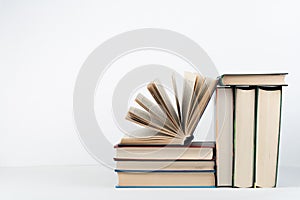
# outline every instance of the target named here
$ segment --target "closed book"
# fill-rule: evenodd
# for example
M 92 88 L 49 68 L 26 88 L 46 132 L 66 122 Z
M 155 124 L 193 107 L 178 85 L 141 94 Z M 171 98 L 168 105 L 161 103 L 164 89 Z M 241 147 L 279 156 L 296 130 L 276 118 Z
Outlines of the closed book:
M 219 77 L 219 85 L 228 86 L 251 86 L 249 85 L 255 86 L 259 86 L 257 85 L 264 86 L 284 85 L 286 85 L 285 80 L 287 73 L 267 73 L 265 74 L 225 74 Z
M 138 160 L 140 161 L 132 160 L 117 160 L 117 169 L 122 170 L 154 170 L 152 171 L 159 170 L 203 170 L 201 171 L 214 170 L 215 168 L 215 162 L 214 160 L 208 161 L 203 160 L 199 161 L 193 161 L 189 160 L 183 161 L 177 161 L 179 160 L 172 161 L 164 160 L 160 161 L 154 160 Z
M 171 188 L 177 189 L 192 188 L 215 188 L 215 186 L 121 186 L 117 185 L 116 188 L 126 188 L 124 189 L 128 188 L 135 189 L 133 188 L 146 189 L 162 189 L 160 188 L 164 189 Z
M 217 187 L 232 187 L 232 175 L 233 141 L 233 89 L 228 87 L 218 87 L 216 93 L 216 151 L 216 155 L 217 177 Z
M 281 85 L 278 87 L 259 87 L 257 93 L 257 116 L 256 139 L 256 149 L 255 172 L 255 185 L 258 187 L 275 187 L 276 185 L 278 162 L 279 143 L 280 133 L 281 109 L 282 89 Z
M 255 132 L 255 87 L 236 87 L 235 90 L 234 130 L 234 146 L 233 150 L 234 154 L 233 159 L 233 187 L 253 187 L 254 166 Z
M 195 187 L 195 186 L 202 187 L 215 187 L 215 177 L 214 172 L 210 172 L 188 171 L 163 171 L 153 172 L 129 171 L 131 172 L 126 171 L 122 171 L 116 170 L 118 174 L 118 187 L 150 187 L 148 186 L 156 187 L 160 186 L 169 187 L 178 187 L 183 186 L 188 187 L 186 186 Z
M 192 142 L 190 146 L 176 145 L 119 145 L 115 146 L 116 150 L 116 160 L 120 159 L 143 160 L 212 160 L 214 156 L 215 142 Z

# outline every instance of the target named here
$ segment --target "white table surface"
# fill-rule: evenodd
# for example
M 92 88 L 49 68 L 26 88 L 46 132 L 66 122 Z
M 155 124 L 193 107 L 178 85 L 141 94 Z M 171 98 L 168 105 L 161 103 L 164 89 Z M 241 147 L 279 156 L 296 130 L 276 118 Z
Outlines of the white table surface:
M 282 199 L 300 199 L 300 168 L 294 167 L 280 167 L 279 174 L 278 187 L 269 189 L 247 189 L 225 188 L 197 189 L 114 189 L 117 182 L 117 175 L 111 170 L 101 166 L 42 166 L 40 167 L 4 167 L 0 168 L 0 200 L 20 199 L 24 200 L 45 199 L 61 199 L 65 200 L 70 199 L 74 200 L 81 199 L 91 200 L 96 199 L 98 200 L 103 199 L 156 199 L 205 199 Z

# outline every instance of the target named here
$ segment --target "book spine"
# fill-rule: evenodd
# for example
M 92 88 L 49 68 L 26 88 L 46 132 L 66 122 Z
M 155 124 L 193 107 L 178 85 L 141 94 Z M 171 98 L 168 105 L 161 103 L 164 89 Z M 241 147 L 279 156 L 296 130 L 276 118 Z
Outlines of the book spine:
M 257 122 L 258 116 L 257 118 L 258 108 L 258 98 L 259 88 L 257 85 L 255 88 L 255 119 L 254 132 L 255 130 L 254 135 L 254 155 L 253 159 L 254 163 L 253 172 L 253 187 L 256 188 L 256 156 L 257 150 L 256 152 L 257 140 Z
M 279 155 L 280 143 L 281 128 L 281 124 L 282 110 L 282 86 L 280 86 L 280 111 L 279 126 L 278 141 L 277 153 L 276 168 L 275 183 L 274 187 L 276 187 L 277 186 L 278 172 Z
M 219 77 L 218 78 L 218 85 L 222 86 L 226 86 L 225 85 L 223 82 L 223 77 L 225 75 L 223 75 Z
M 232 166 L 233 166 L 232 169 L 232 187 L 234 187 L 235 183 L 235 178 L 234 180 L 235 172 L 235 168 L 234 170 L 235 162 L 236 162 L 235 159 L 235 155 L 236 147 L 235 149 L 236 139 L 236 105 L 235 107 L 236 103 L 236 86 L 234 86 L 232 87 L 233 93 L 233 106 L 234 104 L 233 109 L 233 139 L 232 137 L 233 141 L 232 140 L 233 144 L 233 151 Z

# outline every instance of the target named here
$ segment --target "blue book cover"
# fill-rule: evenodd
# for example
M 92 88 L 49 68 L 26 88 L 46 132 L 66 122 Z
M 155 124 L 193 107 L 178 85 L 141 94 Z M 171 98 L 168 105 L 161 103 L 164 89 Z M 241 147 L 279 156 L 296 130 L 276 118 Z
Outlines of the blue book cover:
M 202 173 L 215 173 L 215 170 L 129 170 L 115 169 L 115 172 L 119 172 L 140 173 L 154 173 L 152 172 L 161 173 L 199 173 L 197 172 Z
M 217 188 L 214 186 L 117 186 L 119 185 L 115 186 L 117 188 Z

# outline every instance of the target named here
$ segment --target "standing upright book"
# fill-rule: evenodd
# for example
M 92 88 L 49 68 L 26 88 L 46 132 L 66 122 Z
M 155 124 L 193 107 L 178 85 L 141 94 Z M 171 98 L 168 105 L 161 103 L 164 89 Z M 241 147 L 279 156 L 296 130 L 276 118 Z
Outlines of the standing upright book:
M 233 150 L 234 154 L 233 157 L 234 161 L 233 168 L 233 187 L 254 187 L 254 176 L 255 136 L 255 87 L 236 87 L 235 90 L 235 97 L 234 120 L 234 146 Z
M 282 91 L 282 86 L 288 86 L 285 82 L 286 73 L 272 73 L 268 74 L 225 74 L 220 77 L 219 84 L 225 86 L 230 87 L 234 90 L 233 100 L 234 104 L 233 113 L 234 118 L 233 135 L 234 139 L 233 152 L 233 187 L 275 187 L 277 179 L 278 162 L 280 135 Z M 220 141 L 217 140 L 217 165 L 219 165 L 218 156 Z M 226 170 L 229 175 L 230 170 Z M 221 109 L 216 112 L 222 112 Z M 218 99 L 217 104 L 218 107 Z
M 229 87 L 218 87 L 216 91 L 216 155 L 217 177 L 217 187 L 232 187 L 232 179 L 233 145 L 233 111 L 234 107 L 233 102 L 233 89 Z
M 275 187 L 276 185 L 278 164 L 279 145 L 280 133 L 281 105 L 282 93 L 282 86 L 275 87 L 257 87 L 257 110 L 256 143 L 256 149 L 255 172 L 255 183 L 257 187 Z

